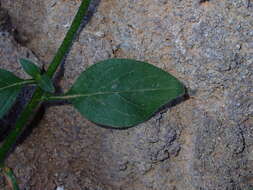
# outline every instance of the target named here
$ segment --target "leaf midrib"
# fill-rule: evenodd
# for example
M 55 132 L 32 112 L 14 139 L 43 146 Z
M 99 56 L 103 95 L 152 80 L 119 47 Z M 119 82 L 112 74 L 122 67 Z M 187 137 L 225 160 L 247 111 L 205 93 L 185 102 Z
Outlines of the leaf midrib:
M 17 86 L 21 86 L 27 84 L 31 84 L 35 82 L 34 80 L 24 80 L 26 81 L 22 81 L 10 84 L 10 85 L 2 87 L 1 89 L 0 87 L 0 92 L 5 90 L 9 88 L 12 88 Z
M 85 97 L 95 96 L 100 95 L 119 94 L 125 93 L 148 92 L 163 91 L 172 90 L 176 90 L 179 88 L 150 88 L 146 89 L 139 89 L 131 90 L 113 91 L 107 91 L 101 92 L 87 93 L 79 94 L 81 93 L 75 94 L 66 95 L 60 96 L 52 96 L 46 98 L 50 100 L 61 99 L 75 99 Z M 73 88 L 72 90 L 74 91 Z

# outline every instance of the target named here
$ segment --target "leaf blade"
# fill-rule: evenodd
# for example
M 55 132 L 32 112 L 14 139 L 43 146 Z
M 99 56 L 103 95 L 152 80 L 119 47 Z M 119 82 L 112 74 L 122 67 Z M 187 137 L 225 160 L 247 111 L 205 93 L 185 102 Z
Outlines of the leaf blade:
M 126 59 L 111 59 L 97 63 L 82 73 L 72 87 L 68 92 L 66 97 L 70 98 L 70 101 L 79 112 L 88 119 L 96 123 L 114 127 L 127 127 L 135 125 L 146 120 L 160 107 L 171 100 L 185 93 L 183 84 L 170 74 L 148 63 Z
M 26 73 L 35 79 L 41 74 L 41 69 L 35 64 L 30 60 L 22 58 L 19 60 L 22 67 Z
M 15 75 L 8 71 L 1 69 L 0 70 L 0 118 L 1 118 L 7 113 L 14 103 L 17 97 L 21 90 L 22 86 L 26 84 L 27 83 L 23 80 L 15 76 Z

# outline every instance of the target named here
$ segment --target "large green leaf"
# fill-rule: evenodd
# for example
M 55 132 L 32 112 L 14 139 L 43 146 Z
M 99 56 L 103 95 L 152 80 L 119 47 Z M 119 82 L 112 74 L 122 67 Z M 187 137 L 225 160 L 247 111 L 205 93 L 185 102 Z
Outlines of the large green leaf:
M 148 119 L 158 108 L 179 96 L 183 95 L 185 91 L 183 84 L 170 74 L 148 63 L 126 59 L 111 59 L 97 63 L 82 73 L 64 98 L 69 98 L 74 107 L 84 116 L 88 119 L 96 123 L 108 126 L 117 127 L 127 127 L 135 125 Z
M 0 118 L 9 110 L 15 101 L 18 95 L 21 90 L 22 86 L 28 83 L 28 82 L 17 77 L 15 75 L 8 71 L 1 69 L 0 70 Z

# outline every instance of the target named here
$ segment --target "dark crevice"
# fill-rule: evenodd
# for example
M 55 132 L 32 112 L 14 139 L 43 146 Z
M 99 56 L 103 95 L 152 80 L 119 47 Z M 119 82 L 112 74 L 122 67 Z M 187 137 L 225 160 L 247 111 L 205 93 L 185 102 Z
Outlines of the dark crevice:
M 8 134 L 15 124 L 17 120 L 19 115 L 20 115 L 26 104 L 29 100 L 31 97 L 32 93 L 33 93 L 35 88 L 33 87 L 24 87 L 21 92 L 12 108 L 7 115 L 0 119 L 0 142 L 4 140 L 4 139 Z
M 199 4 L 205 3 L 211 1 L 209 0 L 199 0 Z

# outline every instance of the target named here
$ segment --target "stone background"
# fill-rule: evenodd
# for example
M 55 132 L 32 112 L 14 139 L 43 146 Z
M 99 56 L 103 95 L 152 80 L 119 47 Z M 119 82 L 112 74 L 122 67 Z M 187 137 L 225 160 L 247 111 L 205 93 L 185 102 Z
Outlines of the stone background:
M 90 8 L 88 23 L 77 38 L 65 62 L 64 77 L 56 83 L 65 91 L 69 88 L 81 71 L 98 61 L 112 57 L 132 58 L 149 62 L 171 73 L 182 81 L 187 87 L 190 98 L 159 113 L 148 121 L 128 130 L 114 130 L 101 128 L 81 117 L 70 105 L 46 106 L 45 113 L 39 124 L 32 130 L 30 135 L 19 144 L 7 159 L 7 165 L 13 169 L 23 190 L 53 190 L 62 187 L 67 190 L 253 190 L 253 45 L 253 3 L 249 0 L 130 0 L 95 0 Z M 17 62 L 18 57 L 28 57 L 47 67 L 64 36 L 80 3 L 80 0 L 1 0 L 0 23 L 0 67 L 11 70 L 21 76 L 25 76 Z M 1 120 L 2 124 L 14 123 L 7 117 Z

